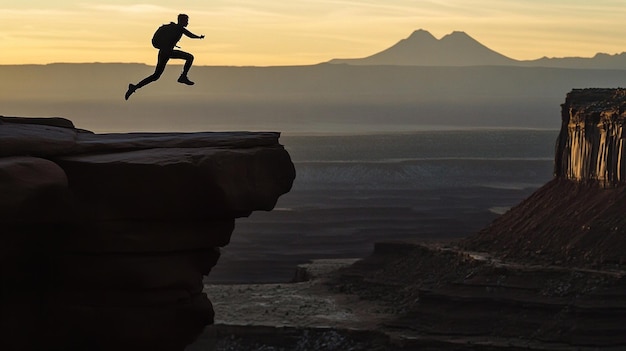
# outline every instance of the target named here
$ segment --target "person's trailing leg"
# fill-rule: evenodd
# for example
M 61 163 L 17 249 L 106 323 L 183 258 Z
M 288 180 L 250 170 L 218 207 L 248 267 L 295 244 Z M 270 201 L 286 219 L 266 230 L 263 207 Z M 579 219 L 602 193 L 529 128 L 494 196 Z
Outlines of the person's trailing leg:
M 186 60 L 181 75 L 177 81 L 182 84 L 191 85 L 195 84 L 194 82 L 190 81 L 187 75 L 193 63 L 194 57 L 192 54 L 182 51 L 178 50 L 174 50 L 172 57 L 173 58 L 183 59 Z
M 125 99 L 128 100 L 131 95 L 138 89 L 146 85 L 159 79 L 164 71 L 171 54 L 168 50 L 160 50 L 158 56 L 158 60 L 153 74 L 147 77 L 141 81 L 136 85 L 132 84 L 133 83 L 129 84 L 128 89 L 125 95 Z

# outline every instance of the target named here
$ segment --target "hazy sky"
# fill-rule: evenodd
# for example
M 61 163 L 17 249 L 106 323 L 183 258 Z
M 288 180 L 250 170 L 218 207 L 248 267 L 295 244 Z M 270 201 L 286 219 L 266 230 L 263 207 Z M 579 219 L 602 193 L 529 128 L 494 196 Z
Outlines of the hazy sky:
M 553 57 L 574 56 L 591 57 L 598 51 L 613 54 L 626 51 L 626 0 L 167 0 L 145 1 L 119 0 L 0 0 L 0 64 L 67 62 L 139 62 L 154 64 L 156 53 L 149 41 L 158 24 L 174 21 L 178 13 L 187 13 L 190 17 L 189 29 L 194 33 L 207 35 L 205 40 L 182 39 L 179 45 L 196 56 L 196 65 L 283 65 L 314 64 L 336 58 L 351 58 L 367 56 L 387 48 L 417 29 L 426 29 L 438 38 L 456 30 L 463 31 L 490 48 L 514 59 L 534 59 L 544 56 Z

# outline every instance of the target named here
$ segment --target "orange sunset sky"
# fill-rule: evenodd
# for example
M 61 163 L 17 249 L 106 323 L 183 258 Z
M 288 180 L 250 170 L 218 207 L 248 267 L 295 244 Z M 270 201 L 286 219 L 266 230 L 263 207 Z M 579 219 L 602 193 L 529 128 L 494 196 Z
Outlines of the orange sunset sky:
M 3 46 L 0 64 L 42 64 L 56 62 L 139 62 L 154 65 L 155 51 L 150 44 L 151 35 L 160 24 L 176 20 L 177 13 L 187 13 L 190 17 L 189 31 L 207 36 L 204 40 L 183 39 L 179 44 L 183 49 L 194 54 L 198 65 L 242 65 L 261 66 L 314 64 L 336 58 L 364 57 L 385 49 L 420 28 L 429 31 L 438 38 L 456 30 L 463 31 L 490 48 L 514 59 L 535 59 L 543 56 L 554 57 L 575 56 L 590 57 L 599 52 L 614 54 L 626 51 L 626 0 L 441 0 L 421 1 L 399 0 L 180 0 L 176 1 L 82 0 L 0 0 L 0 42 Z

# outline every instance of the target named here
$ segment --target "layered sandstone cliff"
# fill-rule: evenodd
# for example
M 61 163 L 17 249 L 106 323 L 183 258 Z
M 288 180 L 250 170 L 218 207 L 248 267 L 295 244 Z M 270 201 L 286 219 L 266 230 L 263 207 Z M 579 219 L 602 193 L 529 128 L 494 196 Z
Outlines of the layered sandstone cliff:
M 570 92 L 562 106 L 562 127 L 557 140 L 555 153 L 555 178 L 518 205 L 496 220 L 488 227 L 465 241 L 469 248 L 493 252 L 500 256 L 533 260 L 546 263 L 565 263 L 582 267 L 620 266 L 626 263 L 626 172 L 626 146 L 623 141 L 625 137 L 623 125 L 626 118 L 626 89 L 578 89 Z
M 337 291 L 347 291 L 367 299 L 390 301 L 391 305 L 401 311 L 396 318 L 384 322 L 379 329 L 402 341 L 397 349 L 448 350 L 626 350 L 626 326 L 623 322 L 626 311 L 626 183 L 623 124 L 626 114 L 626 89 L 583 89 L 570 91 L 562 108 L 562 129 L 558 136 L 555 159 L 555 178 L 478 233 L 457 242 L 444 245 L 378 244 L 373 255 L 340 272 L 333 282 Z
M 562 125 L 557 145 L 555 160 L 555 172 L 557 177 L 574 180 L 579 182 L 592 181 L 604 186 L 615 186 L 626 181 L 626 145 L 623 141 L 626 136 L 624 132 L 624 123 L 626 119 L 626 89 L 576 89 L 568 94 L 562 108 Z
M 180 350 L 193 341 L 206 325 L 213 322 L 213 308 L 203 290 L 202 280 L 219 259 L 219 248 L 228 244 L 237 218 L 258 210 L 272 210 L 279 196 L 289 191 L 296 174 L 287 151 L 278 143 L 279 133 L 158 133 L 96 134 L 75 128 L 70 121 L 59 118 L 45 119 L 0 117 L 0 350 Z
M 603 348 L 622 349 L 626 347 L 626 331 L 622 317 L 626 311 L 626 176 L 624 121 L 626 117 L 626 89 L 579 89 L 569 93 L 562 107 L 562 126 L 556 145 L 555 178 L 478 233 L 463 240 L 459 245 L 465 250 L 485 252 L 488 270 L 472 273 L 463 279 L 439 288 L 421 294 L 420 311 L 444 306 L 457 309 L 461 315 L 470 310 L 460 300 L 458 294 L 463 294 L 464 302 L 481 307 L 480 313 L 498 312 L 489 317 L 495 323 L 478 333 L 542 343 L 535 349 L 551 349 L 557 346 L 575 349 L 592 349 Z M 475 332 L 475 326 L 460 325 L 457 331 Z

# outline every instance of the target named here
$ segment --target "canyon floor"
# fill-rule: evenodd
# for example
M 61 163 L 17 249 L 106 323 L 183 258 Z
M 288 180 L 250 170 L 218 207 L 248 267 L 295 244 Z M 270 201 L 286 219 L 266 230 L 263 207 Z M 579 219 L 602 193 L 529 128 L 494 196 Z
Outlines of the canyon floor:
M 617 326 L 624 305 L 622 282 L 623 271 L 580 269 L 542 264 L 505 262 L 481 253 L 463 251 L 445 243 L 388 242 L 376 244 L 373 255 L 361 260 L 319 260 L 299 267 L 291 284 L 205 285 L 205 291 L 213 303 L 216 313 L 216 322 L 186 351 L 231 350 L 558 350 L 619 350 L 624 348 L 624 337 Z

